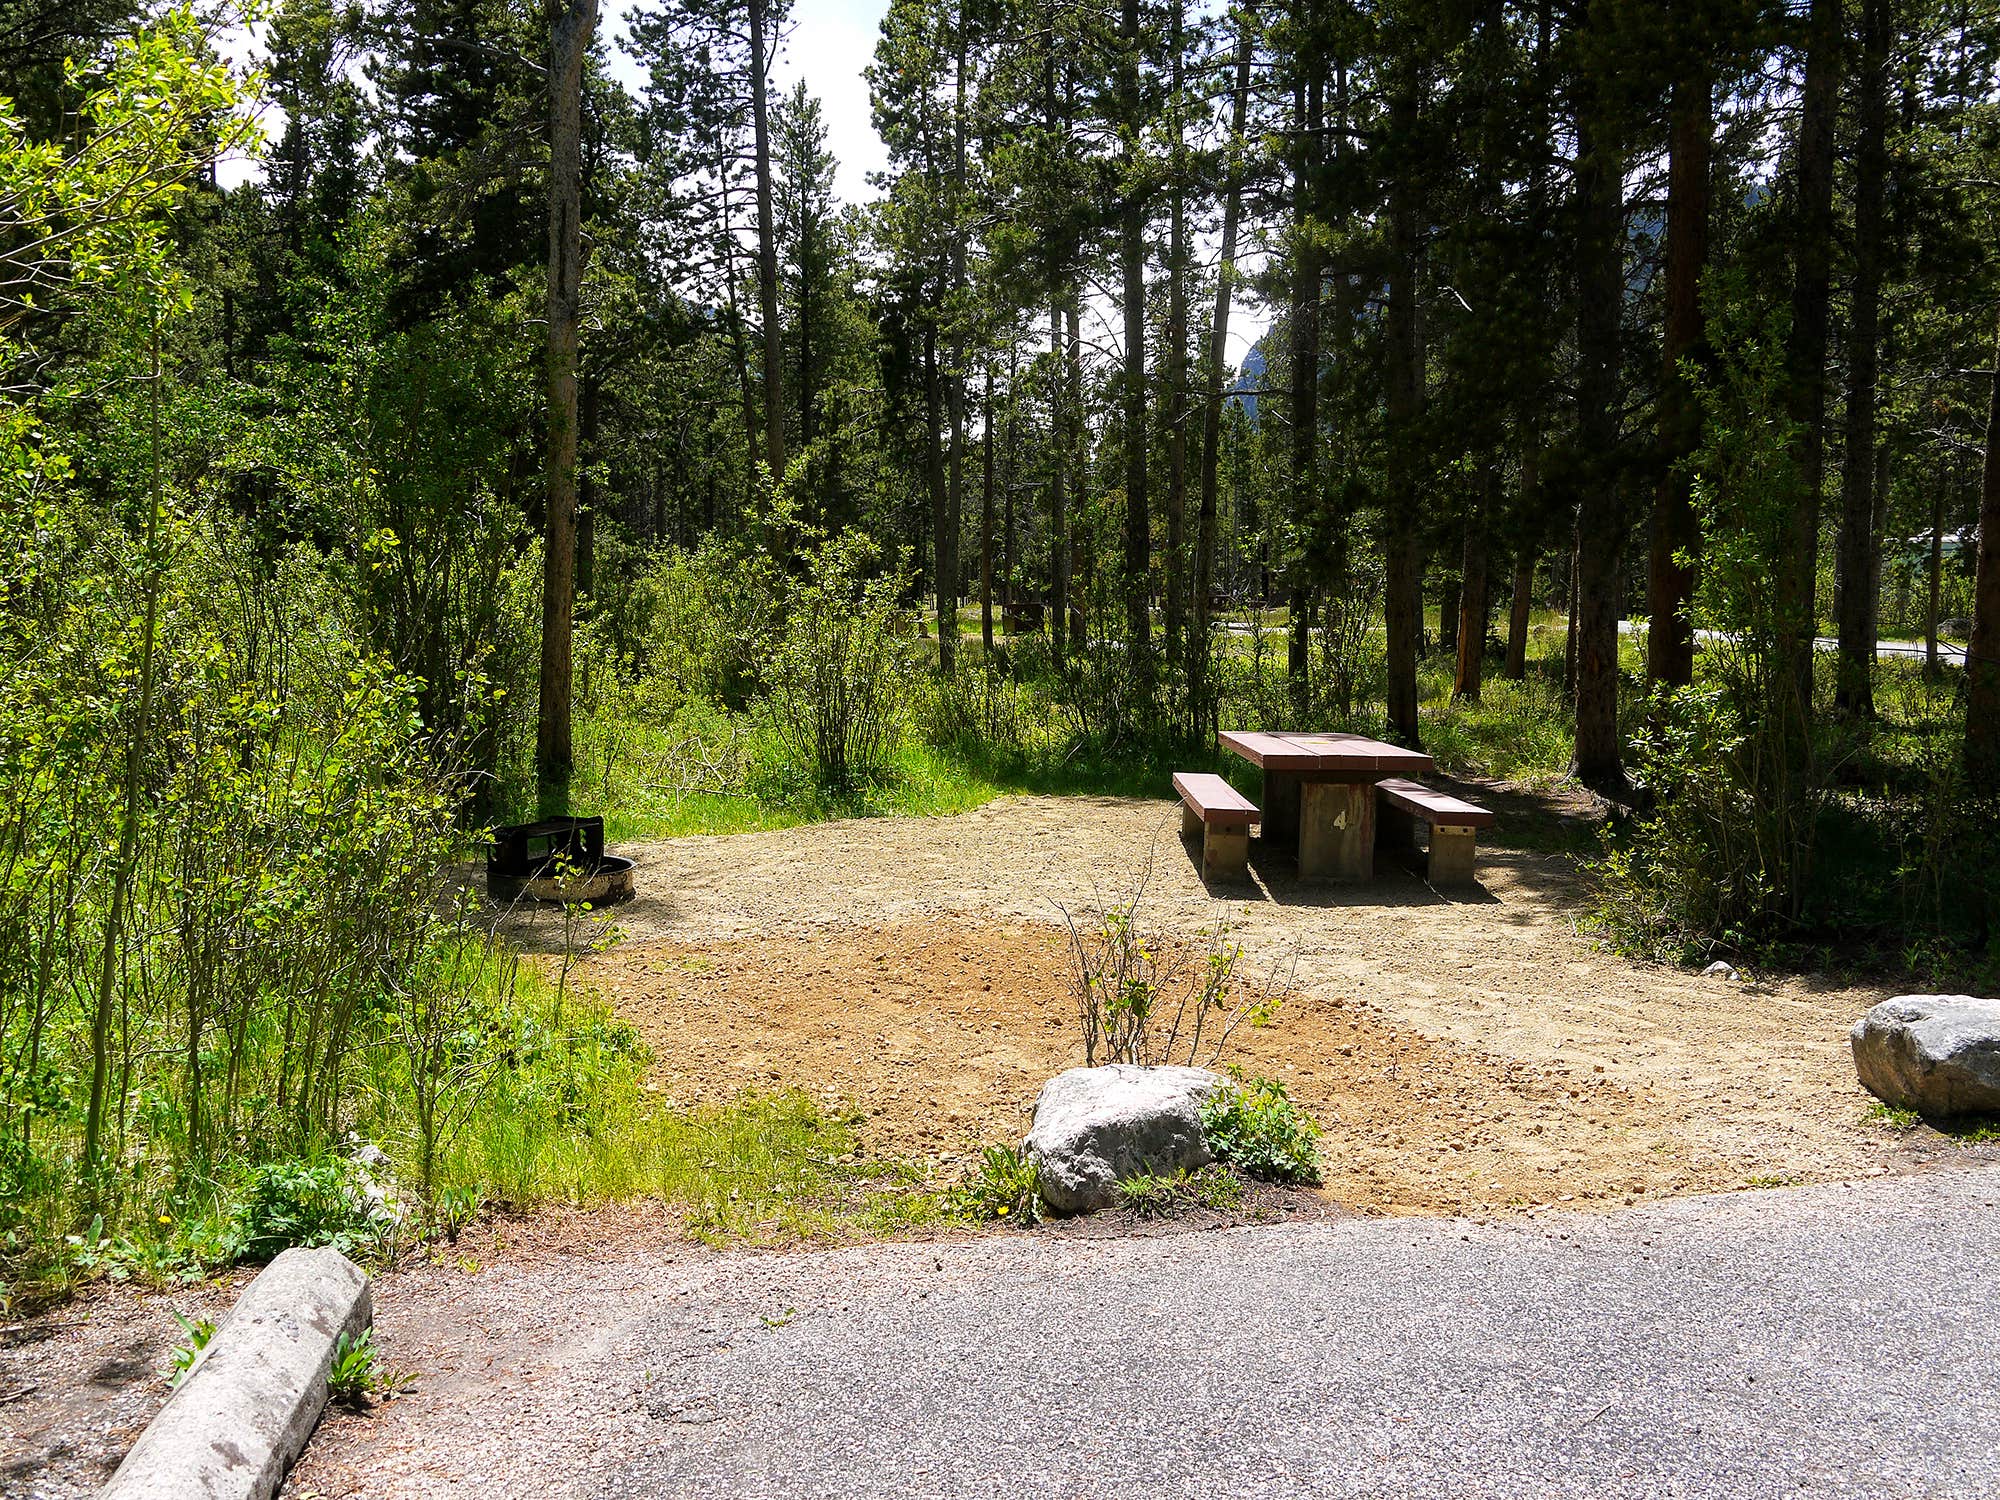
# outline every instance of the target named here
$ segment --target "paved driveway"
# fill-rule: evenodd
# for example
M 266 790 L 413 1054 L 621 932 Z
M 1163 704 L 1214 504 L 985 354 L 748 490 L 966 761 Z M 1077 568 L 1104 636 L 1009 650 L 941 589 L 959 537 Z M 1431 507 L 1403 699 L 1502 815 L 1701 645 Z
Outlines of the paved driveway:
M 1486 1226 L 1458 1220 L 1357 1220 L 1145 1238 L 1014 1236 L 789 1255 L 624 1260 L 476 1277 L 455 1313 L 488 1334 L 487 1352 L 524 1339 L 533 1356 L 323 1432 L 291 1493 L 648 1496 L 1995 1496 L 2000 1485 L 2000 1169 L 1974 1168 L 1840 1186 L 1748 1192 L 1595 1216 L 1567 1215 Z M 394 1349 L 393 1285 L 384 1320 Z

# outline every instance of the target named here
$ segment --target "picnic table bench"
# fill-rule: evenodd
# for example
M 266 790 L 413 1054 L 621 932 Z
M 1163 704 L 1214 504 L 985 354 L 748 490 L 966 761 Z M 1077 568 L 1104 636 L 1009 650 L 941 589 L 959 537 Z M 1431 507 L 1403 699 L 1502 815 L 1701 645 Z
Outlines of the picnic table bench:
M 1384 847 L 1409 849 L 1414 843 L 1416 823 L 1427 824 L 1427 875 L 1432 884 L 1462 884 L 1474 881 L 1477 829 L 1494 826 L 1495 814 L 1451 795 L 1403 778 L 1386 778 L 1376 783 L 1375 791 L 1381 803 L 1378 819 L 1378 842 Z
M 1260 821 L 1259 809 L 1220 776 L 1212 773 L 1175 772 L 1173 784 L 1183 803 L 1182 836 L 1202 836 L 1202 872 L 1204 880 L 1245 879 L 1248 874 L 1249 825 Z

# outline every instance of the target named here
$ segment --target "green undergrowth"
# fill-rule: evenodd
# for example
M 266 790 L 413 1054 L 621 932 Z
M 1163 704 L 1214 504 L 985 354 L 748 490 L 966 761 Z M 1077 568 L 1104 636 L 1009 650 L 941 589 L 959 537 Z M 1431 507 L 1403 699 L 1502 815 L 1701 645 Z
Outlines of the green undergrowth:
M 348 1102 L 336 1137 L 301 1137 L 276 1129 L 244 1132 L 229 1149 L 174 1168 L 144 1151 L 135 1152 L 119 1185 L 95 1209 L 49 1179 L 6 1204 L 0 1233 L 0 1307 L 41 1305 L 94 1278 L 166 1285 L 193 1281 L 234 1263 L 262 1263 L 291 1245 L 330 1245 L 371 1264 L 386 1264 L 431 1240 L 453 1239 L 480 1216 L 524 1214 L 546 1207 L 651 1200 L 677 1212 L 687 1233 L 703 1242 L 765 1244 L 918 1231 L 954 1218 L 956 1211 L 910 1164 L 865 1156 L 854 1132 L 859 1118 L 799 1091 L 745 1092 L 723 1102 L 683 1106 L 661 1100 L 648 1082 L 649 1053 L 634 1031 L 606 1006 L 496 952 L 462 970 L 477 999 L 451 1021 L 453 1100 L 441 1120 L 428 1183 L 404 1054 L 392 1046 L 369 1048 L 343 1091 Z M 365 1142 L 386 1155 L 386 1168 L 362 1169 L 355 1156 Z

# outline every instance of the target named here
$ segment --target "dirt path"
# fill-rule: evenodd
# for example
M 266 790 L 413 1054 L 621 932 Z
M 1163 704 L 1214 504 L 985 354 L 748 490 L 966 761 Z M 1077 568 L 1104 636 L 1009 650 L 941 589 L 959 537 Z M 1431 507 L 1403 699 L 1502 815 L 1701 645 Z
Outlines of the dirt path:
M 1008 798 L 955 818 L 863 821 L 632 846 L 642 895 L 616 915 L 629 938 L 585 972 L 654 1042 L 665 1092 L 692 1100 L 750 1085 L 798 1084 L 862 1106 L 870 1148 L 936 1158 L 945 1169 L 986 1141 L 1019 1137 L 1036 1088 L 1051 1070 L 1078 1059 L 1065 983 L 1062 914 L 1143 892 L 1152 924 L 1186 937 L 1224 919 L 1252 965 L 1293 972 L 1293 998 L 1274 1027 L 1237 1034 L 1245 1066 L 1283 1078 L 1329 1129 L 1331 1197 L 1364 1211 L 1465 1211 L 1572 1201 L 1608 1203 L 1736 1186 L 1859 1175 L 1962 1152 L 1898 1136 L 1869 1120 L 1845 1050 L 1847 1027 L 1879 994 L 1790 981 L 1764 986 L 1629 963 L 1576 933 L 1583 894 L 1566 856 L 1503 847 L 1482 855 L 1482 889 L 1442 896 L 1409 870 L 1389 869 L 1366 888 L 1299 882 L 1282 857 L 1256 857 L 1256 888 L 1210 894 L 1178 837 L 1175 803 L 1114 799 Z

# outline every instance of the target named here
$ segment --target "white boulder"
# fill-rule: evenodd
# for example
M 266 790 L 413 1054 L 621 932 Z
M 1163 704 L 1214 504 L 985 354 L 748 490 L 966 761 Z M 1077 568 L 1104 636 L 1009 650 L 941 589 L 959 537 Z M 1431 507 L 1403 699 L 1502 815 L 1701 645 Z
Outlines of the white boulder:
M 1071 1069 L 1047 1081 L 1038 1098 L 1026 1147 L 1036 1163 L 1040 1194 L 1052 1212 L 1068 1215 L 1111 1206 L 1118 1202 L 1118 1183 L 1134 1176 L 1196 1169 L 1212 1161 L 1200 1120 L 1200 1104 L 1212 1092 L 1227 1085 L 1225 1079 L 1205 1069 L 1177 1066 L 1144 1067 L 1115 1064 L 1100 1067 Z
M 1887 1000 L 1871 1008 L 1852 1029 L 1850 1040 L 1861 1085 L 1887 1103 L 1933 1117 L 2000 1112 L 2000 1000 L 1959 995 L 1907 995 Z

